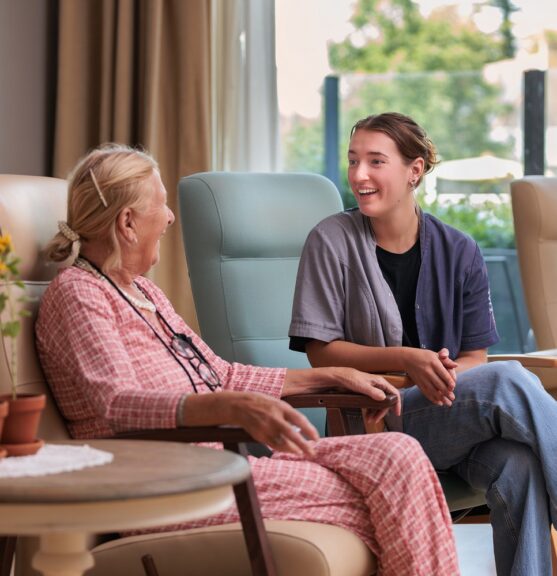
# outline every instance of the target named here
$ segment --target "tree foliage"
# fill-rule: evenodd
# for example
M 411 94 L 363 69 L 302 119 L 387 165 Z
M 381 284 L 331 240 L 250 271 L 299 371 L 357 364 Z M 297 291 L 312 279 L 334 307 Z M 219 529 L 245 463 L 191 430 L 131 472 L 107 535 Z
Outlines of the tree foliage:
M 502 49 L 503 53 L 506 58 L 513 58 L 515 55 L 516 49 L 514 36 L 512 32 L 512 25 L 511 18 L 513 13 L 519 10 L 513 3 L 511 0 L 492 0 L 486 3 L 500 9 L 502 13 L 502 23 L 500 27 L 500 32 L 502 39 Z
M 387 111 L 398 111 L 410 116 L 423 126 L 435 144 L 441 161 L 489 154 L 495 156 L 510 156 L 515 143 L 510 137 L 505 141 L 496 140 L 491 135 L 490 128 L 496 118 L 503 123 L 506 116 L 513 111 L 510 107 L 500 102 L 497 87 L 487 84 L 479 72 L 453 73 L 398 75 L 390 77 L 369 77 L 342 103 L 341 122 L 341 134 L 349 134 L 351 126 L 362 117 Z M 346 141 L 341 141 L 339 153 L 341 165 L 340 173 L 346 175 Z M 344 175 L 342 189 L 347 201 L 351 202 L 347 181 Z M 356 78 L 347 77 L 344 81 L 348 83 Z
M 329 59 L 331 67 L 339 73 L 348 72 L 382 73 L 396 71 L 400 73 L 423 71 L 453 71 L 479 70 L 485 63 L 500 60 L 502 53 L 501 42 L 479 32 L 472 22 L 460 20 L 453 6 L 435 12 L 427 19 L 422 16 L 413 0 L 359 0 L 351 20 L 356 31 L 343 41 L 329 46 Z

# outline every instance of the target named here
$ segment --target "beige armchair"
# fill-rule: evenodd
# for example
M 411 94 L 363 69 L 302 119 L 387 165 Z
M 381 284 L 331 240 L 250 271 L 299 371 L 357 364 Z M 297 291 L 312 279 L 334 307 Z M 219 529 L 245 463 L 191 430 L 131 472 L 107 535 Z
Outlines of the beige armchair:
M 527 355 L 523 360 L 523 364 L 530 370 L 538 375 L 549 393 L 557 400 L 557 225 L 557 177 L 533 176 L 526 176 L 511 182 L 511 198 L 517 250 L 523 287 L 529 319 L 539 351 Z M 554 562 L 553 575 L 557 574 L 557 533 L 553 528 L 552 532 L 553 542 Z
M 147 553 L 153 557 L 160 576 L 184 574 L 184 565 L 189 575 L 208 576 L 220 573 L 229 576 L 249 574 L 251 565 L 254 573 L 288 575 L 369 576 L 376 573 L 376 561 L 365 544 L 351 532 L 337 527 L 308 522 L 264 521 L 265 530 L 255 531 L 259 519 L 256 508 L 254 516 L 247 510 L 247 525 L 236 524 L 185 531 L 142 536 L 96 540 L 91 545 L 96 565 L 87 575 L 108 575 L 145 576 L 141 560 Z M 59 179 L 36 177 L 0 175 L 0 232 L 11 232 L 16 251 L 22 259 L 21 270 L 27 293 L 36 299 L 25 304 L 32 316 L 23 320 L 23 328 L 17 342 L 19 358 L 18 388 L 22 391 L 47 393 L 48 401 L 39 433 L 46 440 L 63 440 L 69 437 L 65 424 L 50 395 L 35 352 L 33 326 L 41 296 L 56 272 L 56 266 L 45 263 L 40 251 L 55 232 L 57 220 L 65 219 L 66 182 Z M 225 440 L 227 447 L 250 438 L 242 431 L 233 431 L 224 439 L 221 430 L 212 428 L 146 432 L 142 438 L 186 441 Z M 30 557 L 36 546 L 32 538 L 20 538 L 17 543 L 15 576 L 37 574 L 30 566 Z M 7 343 L 2 340 L 0 348 L 0 393 L 5 393 L 9 386 L 9 366 L 7 360 Z M 0 575 L 10 574 L 12 539 L 0 538 Z M 347 400 L 342 394 L 337 401 L 332 395 L 316 399 L 322 405 L 338 406 Z M 235 490 L 238 501 L 243 491 L 245 499 L 238 508 L 248 507 L 248 494 L 252 487 L 241 485 L 241 491 Z M 302 403 L 309 402 L 306 396 L 297 400 Z M 136 432 L 127 437 L 140 437 Z M 274 559 L 274 569 L 269 558 Z M 246 535 L 248 546 L 243 542 Z
M 511 182 L 511 197 L 517 250 L 528 315 L 539 351 L 528 355 L 525 365 L 540 376 L 548 392 L 557 398 L 557 370 L 553 369 L 557 355 L 557 225 L 557 177 L 528 176 Z

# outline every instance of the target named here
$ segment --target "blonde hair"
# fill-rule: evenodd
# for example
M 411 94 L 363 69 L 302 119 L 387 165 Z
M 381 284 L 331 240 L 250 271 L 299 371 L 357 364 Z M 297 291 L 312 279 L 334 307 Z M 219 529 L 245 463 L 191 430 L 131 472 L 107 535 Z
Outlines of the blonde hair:
M 101 239 L 107 243 L 109 253 L 102 266 L 103 273 L 108 273 L 121 267 L 121 252 L 116 233 L 116 219 L 121 210 L 127 207 L 140 212 L 145 211 L 149 202 L 149 195 L 144 194 L 143 184 L 159 169 L 156 161 L 146 152 L 123 145 L 115 144 L 106 144 L 89 152 L 78 163 L 69 177 L 69 184 L 66 226 L 78 236 L 81 243 Z M 58 262 L 68 260 L 72 255 L 72 248 L 75 242 L 60 230 L 49 243 L 45 251 L 49 259 Z

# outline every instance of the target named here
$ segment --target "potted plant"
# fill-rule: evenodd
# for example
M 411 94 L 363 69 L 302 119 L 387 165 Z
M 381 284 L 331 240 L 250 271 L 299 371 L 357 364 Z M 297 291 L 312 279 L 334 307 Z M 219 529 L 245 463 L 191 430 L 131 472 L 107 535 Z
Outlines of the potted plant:
M 47 400 L 44 395 L 18 394 L 17 389 L 18 376 L 17 349 L 17 338 L 21 328 L 21 317 L 29 316 L 29 312 L 23 308 L 23 304 L 29 300 L 24 293 L 20 293 L 25 287 L 19 276 L 19 267 L 20 259 L 15 255 L 10 234 L 0 235 L 0 333 L 4 350 L 8 357 L 8 363 L 11 381 L 11 393 L 0 397 L 0 405 L 7 401 L 8 406 L 0 438 L 0 449 L 6 449 L 9 455 L 31 454 L 37 451 L 42 444 L 36 437 L 41 414 Z

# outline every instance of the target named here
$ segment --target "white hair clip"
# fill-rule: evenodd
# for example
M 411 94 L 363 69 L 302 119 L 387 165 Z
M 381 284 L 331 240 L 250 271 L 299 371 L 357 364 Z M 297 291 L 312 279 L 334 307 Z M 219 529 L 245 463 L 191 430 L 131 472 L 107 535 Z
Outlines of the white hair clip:
M 92 181 L 100 199 L 105 208 L 107 208 L 108 204 L 101 190 L 96 178 L 92 169 L 89 169 L 89 173 Z
M 74 262 L 78 256 L 81 248 L 81 244 L 79 235 L 73 230 L 69 226 L 66 221 L 58 221 L 58 228 L 60 232 L 67 240 L 71 242 L 71 250 L 70 254 L 68 258 L 68 265 Z
M 69 225 L 64 221 L 58 221 L 58 228 L 61 234 L 69 241 L 73 243 L 79 241 L 79 235 L 69 227 Z

